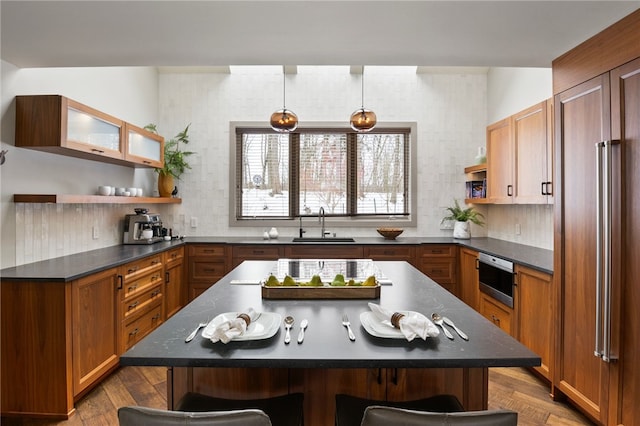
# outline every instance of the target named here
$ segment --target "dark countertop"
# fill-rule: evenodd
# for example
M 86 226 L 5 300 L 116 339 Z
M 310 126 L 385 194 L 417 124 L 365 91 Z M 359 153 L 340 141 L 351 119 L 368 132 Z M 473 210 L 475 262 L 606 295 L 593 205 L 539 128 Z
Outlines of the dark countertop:
M 535 366 L 540 365 L 539 357 L 406 262 L 375 262 L 383 272 L 393 283 L 382 286 L 380 299 L 344 300 L 262 300 L 260 284 L 231 284 L 231 280 L 261 280 L 274 268 L 275 261 L 245 261 L 120 357 L 120 365 L 216 367 L 371 368 L 397 367 L 404 368 Z M 369 310 L 367 304 L 369 300 L 391 310 L 412 310 L 428 315 L 435 311 L 445 314 L 470 336 L 470 341 L 465 341 L 458 337 L 451 341 L 443 335 L 423 341 L 419 339 L 409 342 L 403 339 L 387 339 L 370 336 L 360 324 L 360 313 Z M 199 322 L 209 320 L 224 312 L 242 311 L 251 306 L 258 312 L 276 312 L 283 316 L 292 315 L 296 321 L 292 333 L 292 344 L 284 345 L 284 326 L 270 339 L 215 344 L 199 335 L 191 342 L 186 344 L 184 340 Z M 303 345 L 295 343 L 300 321 L 304 318 L 310 320 Z M 348 313 L 356 339 L 351 342 L 341 321 L 342 313 Z
M 0 270 L 0 276 L 4 279 L 53 281 L 69 281 L 126 263 L 183 244 L 214 244 L 263 244 L 270 245 L 313 244 L 311 243 L 293 243 L 291 237 L 269 240 L 247 237 L 186 237 L 183 241 L 177 240 L 156 243 L 151 245 L 119 245 L 8 268 Z M 331 244 L 386 245 L 447 244 L 456 244 L 496 256 L 551 274 L 553 273 L 553 251 L 491 238 L 473 238 L 469 240 L 461 240 L 445 237 L 428 237 L 424 238 L 399 236 L 396 240 L 386 240 L 381 237 L 356 237 L 354 243 L 335 242 Z

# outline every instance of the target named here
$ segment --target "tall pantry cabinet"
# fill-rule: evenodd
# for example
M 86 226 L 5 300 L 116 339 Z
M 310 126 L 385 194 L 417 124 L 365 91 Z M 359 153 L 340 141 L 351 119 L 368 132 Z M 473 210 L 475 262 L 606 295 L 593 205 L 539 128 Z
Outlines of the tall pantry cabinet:
M 555 372 L 553 381 L 554 395 L 558 398 L 564 396 L 601 425 L 640 426 L 640 370 L 636 366 L 640 350 L 640 225 L 640 9 L 554 61 L 556 184 L 554 247 L 555 313 L 559 326 L 557 335 Z

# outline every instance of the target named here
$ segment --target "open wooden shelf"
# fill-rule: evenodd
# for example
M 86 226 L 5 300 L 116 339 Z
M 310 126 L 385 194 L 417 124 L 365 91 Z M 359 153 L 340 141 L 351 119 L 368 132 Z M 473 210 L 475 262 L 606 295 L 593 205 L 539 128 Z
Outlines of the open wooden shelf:
M 181 198 L 159 197 L 137 197 L 115 196 L 85 195 L 61 194 L 14 194 L 14 203 L 43 203 L 66 204 L 181 204 Z
M 488 198 L 466 198 L 465 200 L 465 204 L 490 204 L 490 202 Z
M 487 168 L 487 164 L 485 163 L 481 163 L 483 164 L 479 164 L 467 167 L 464 170 L 465 173 L 471 173 L 486 172 Z

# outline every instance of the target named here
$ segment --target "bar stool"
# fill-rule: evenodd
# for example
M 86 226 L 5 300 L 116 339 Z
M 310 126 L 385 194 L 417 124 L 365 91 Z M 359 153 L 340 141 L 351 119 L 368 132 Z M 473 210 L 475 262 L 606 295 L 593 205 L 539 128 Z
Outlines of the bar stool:
M 458 399 L 453 395 L 444 394 L 422 399 L 409 401 L 386 401 L 369 399 L 356 397 L 344 394 L 336 394 L 336 409 L 335 426 L 360 426 L 366 409 L 370 406 L 389 406 L 420 411 L 441 412 L 463 412 L 464 408 Z
M 384 426 L 393 425 L 414 426 L 441 426 L 445 425 L 468 426 L 517 426 L 518 416 L 516 412 L 508 410 L 471 411 L 467 412 L 445 413 L 438 413 L 410 410 L 385 406 L 371 406 L 366 409 L 360 426 Z
M 144 407 L 129 406 L 119 408 L 118 415 L 119 426 L 178 426 L 187 425 L 196 426 L 200 425 L 205 426 L 272 426 L 270 419 L 263 411 L 250 409 L 248 410 L 243 410 L 208 412 L 186 412 L 162 410 Z
M 303 417 L 303 401 L 304 397 L 303 393 L 293 393 L 269 398 L 244 400 L 219 398 L 192 392 L 189 392 L 178 402 L 176 410 L 187 412 L 199 412 L 255 409 L 263 411 L 269 418 L 274 426 L 303 426 L 304 422 Z

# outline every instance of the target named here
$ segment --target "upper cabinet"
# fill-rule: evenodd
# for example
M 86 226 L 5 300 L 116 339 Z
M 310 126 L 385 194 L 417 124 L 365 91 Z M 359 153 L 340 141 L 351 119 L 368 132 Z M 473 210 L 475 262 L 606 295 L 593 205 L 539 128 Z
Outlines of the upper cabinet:
M 129 124 L 117 118 L 80 103 L 59 95 L 16 96 L 16 125 L 15 146 L 40 150 L 64 155 L 134 167 L 162 167 L 164 139 L 145 130 Z
M 126 150 L 125 159 L 132 162 L 142 164 L 151 167 L 162 168 L 164 161 L 164 151 L 163 149 L 164 139 L 160 136 L 146 130 L 125 122 L 125 129 L 124 133 Z
M 553 202 L 552 155 L 552 100 L 546 100 L 487 127 L 487 198 L 490 203 L 499 204 L 545 204 Z

